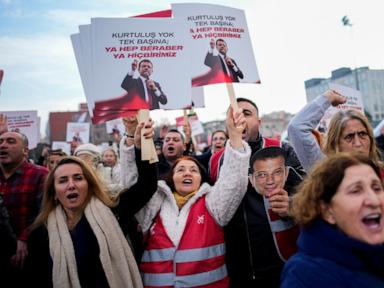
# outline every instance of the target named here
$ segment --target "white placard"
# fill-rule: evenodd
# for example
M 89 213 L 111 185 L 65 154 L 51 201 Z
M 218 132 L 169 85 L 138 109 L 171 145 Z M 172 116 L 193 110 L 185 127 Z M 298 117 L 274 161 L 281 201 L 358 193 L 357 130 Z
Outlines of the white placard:
M 347 101 L 343 104 L 336 106 L 338 107 L 331 106 L 325 111 L 324 115 L 320 121 L 318 129 L 326 132 L 330 122 L 334 114 L 341 110 L 346 110 L 353 109 L 358 111 L 364 114 L 364 107 L 362 99 L 362 95 L 360 91 L 349 87 L 334 83 L 329 83 L 329 89 L 333 90 L 346 97 Z
M 199 121 L 197 114 L 193 114 L 195 115 L 188 116 L 189 124 L 190 122 L 192 136 L 194 136 L 205 133 L 204 132 L 204 129 L 202 125 L 201 121 Z M 180 116 L 175 119 L 176 121 L 176 127 L 178 130 L 179 131 L 184 134 L 183 128 L 184 122 L 184 116 Z
M 125 127 L 123 123 L 121 118 L 112 120 L 106 122 L 106 130 L 107 134 L 111 134 L 116 133 L 122 135 L 125 131 Z
M 20 132 L 26 135 L 28 139 L 29 145 L 29 149 L 32 149 L 36 147 L 40 140 L 39 133 L 40 129 L 39 122 L 37 114 L 37 111 L 4 111 L 0 113 L 7 116 L 7 121 L 8 131 L 13 131 Z
M 191 100 L 190 59 L 190 48 L 187 44 L 186 25 L 183 21 L 179 21 L 169 18 L 159 19 L 147 18 L 96 18 L 91 20 L 91 43 L 89 51 L 92 56 L 93 86 L 91 98 L 95 104 L 93 113 L 95 121 L 115 119 L 122 116 L 121 112 L 146 108 L 155 109 L 161 108 L 168 109 L 179 109 L 190 106 Z M 150 61 L 151 71 L 141 69 L 146 62 L 140 62 L 145 59 Z M 137 60 L 136 68 L 132 65 Z M 145 78 L 149 78 L 146 85 Z
M 69 143 L 62 141 L 53 141 L 52 144 L 52 150 L 56 150 L 60 149 L 68 155 L 68 156 L 71 155 L 71 147 L 70 143 Z
M 67 142 L 71 142 L 73 141 L 78 143 L 81 144 L 89 143 L 90 133 L 90 123 L 67 122 L 66 140 Z
M 244 11 L 239 9 L 219 5 L 195 3 L 178 3 L 172 5 L 173 18 L 185 21 L 188 24 L 189 44 L 193 48 L 192 61 L 192 83 L 193 87 L 217 83 L 230 82 L 260 83 L 260 79 L 257 68 Z

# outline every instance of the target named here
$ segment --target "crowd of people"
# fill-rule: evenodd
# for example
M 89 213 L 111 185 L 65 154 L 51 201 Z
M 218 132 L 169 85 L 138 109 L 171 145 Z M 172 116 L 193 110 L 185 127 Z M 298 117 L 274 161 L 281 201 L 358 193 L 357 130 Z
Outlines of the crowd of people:
M 190 127 L 186 124 L 183 133 L 172 129 L 162 132 L 161 137 L 155 140 L 159 163 L 141 159 L 141 140 L 155 138 L 153 120 L 139 122 L 134 116 L 124 117 L 125 132 L 117 148 L 111 147 L 101 150 L 91 143 L 81 144 L 69 156 L 60 150 L 44 150 L 42 159 L 35 165 L 28 158 L 28 138 L 20 132 L 8 132 L 4 118 L 0 116 L 0 269 L 2 276 L 1 287 L 22 287 L 29 285 L 40 287 L 319 287 L 384 287 L 384 167 L 381 154 L 370 124 L 364 115 L 353 110 L 339 111 L 333 117 L 326 133 L 315 130 L 327 108 L 344 103 L 346 98 L 332 90 L 328 90 L 298 112 L 288 126 L 289 142 L 265 137 L 260 132 L 259 108 L 248 98 L 237 98 L 238 109 L 228 108 L 225 130 L 214 131 L 211 146 L 200 155 L 193 153 Z

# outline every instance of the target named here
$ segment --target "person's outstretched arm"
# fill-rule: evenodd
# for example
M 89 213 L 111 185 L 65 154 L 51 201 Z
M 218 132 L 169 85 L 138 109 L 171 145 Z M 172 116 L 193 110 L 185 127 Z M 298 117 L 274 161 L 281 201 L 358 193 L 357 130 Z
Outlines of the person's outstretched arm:
M 315 163 L 316 162 L 324 157 L 324 155 L 321 148 L 314 137 L 311 132 L 319 123 L 325 112 L 331 105 L 335 106 L 345 102 L 345 98 L 338 93 L 332 90 L 326 92 L 307 104 L 302 110 L 298 112 L 288 125 L 288 133 L 289 141 L 293 147 L 304 169 L 308 172 Z
M 116 208 L 116 210 L 120 218 L 133 216 L 149 201 L 157 189 L 157 182 L 158 176 L 157 163 L 150 164 L 149 161 L 142 161 L 140 155 L 141 130 L 145 128 L 144 137 L 149 138 L 153 138 L 153 124 L 151 119 L 145 123 L 143 122 L 138 125 L 135 132 L 134 141 L 136 160 L 134 165 L 137 166 L 138 175 L 137 182 L 129 188 L 121 192 L 119 204 Z
M 229 138 L 226 144 L 224 162 L 220 172 L 219 178 L 206 197 L 206 204 L 209 211 L 219 225 L 224 226 L 230 221 L 241 202 L 243 197 L 246 193 L 248 181 L 248 173 L 249 161 L 251 150 L 247 143 L 242 140 L 242 133 L 246 124 L 244 116 L 241 110 L 234 112 L 231 107 L 227 114 L 227 127 Z

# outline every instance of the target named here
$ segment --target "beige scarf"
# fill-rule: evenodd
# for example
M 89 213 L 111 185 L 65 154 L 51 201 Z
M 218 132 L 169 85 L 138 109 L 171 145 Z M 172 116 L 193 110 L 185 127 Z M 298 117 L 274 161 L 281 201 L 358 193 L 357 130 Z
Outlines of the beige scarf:
M 99 200 L 93 197 L 85 209 L 85 215 L 87 220 L 97 239 L 100 250 L 100 259 L 108 282 L 110 287 L 129 287 L 136 288 L 143 287 L 139 271 L 135 259 L 129 246 L 112 211 Z M 62 208 L 59 204 L 49 215 L 47 229 L 48 227 L 50 252 L 53 262 L 53 269 L 52 273 L 53 287 L 81 287 L 78 276 L 74 249 L 70 234 L 66 222 L 66 216 Z

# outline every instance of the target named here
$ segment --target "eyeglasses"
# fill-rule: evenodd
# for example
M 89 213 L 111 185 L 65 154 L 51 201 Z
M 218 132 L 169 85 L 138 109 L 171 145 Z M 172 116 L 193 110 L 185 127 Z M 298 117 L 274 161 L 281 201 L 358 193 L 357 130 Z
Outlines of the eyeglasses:
M 271 177 L 274 179 L 279 178 L 284 176 L 284 171 L 285 171 L 284 167 L 280 167 L 272 172 L 273 173 L 268 173 L 265 171 L 255 171 L 253 174 L 254 179 L 259 182 L 263 182 L 265 181 Z
M 358 131 L 350 133 L 349 133 L 342 138 L 347 142 L 350 143 L 354 140 L 356 135 L 357 135 L 359 139 L 364 140 L 366 140 L 369 136 L 367 132 L 365 131 Z

